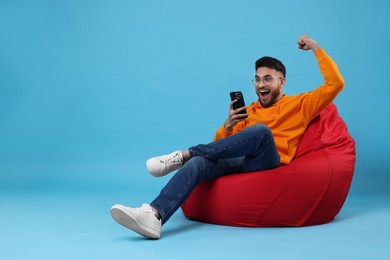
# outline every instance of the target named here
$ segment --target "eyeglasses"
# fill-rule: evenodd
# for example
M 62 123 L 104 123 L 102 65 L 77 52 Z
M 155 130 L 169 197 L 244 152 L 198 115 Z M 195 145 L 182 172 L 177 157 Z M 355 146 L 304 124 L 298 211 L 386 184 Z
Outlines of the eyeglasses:
M 267 75 L 262 78 L 261 78 L 257 76 L 254 77 L 254 79 L 252 79 L 252 82 L 255 86 L 260 84 L 262 80 L 264 84 L 267 85 L 271 84 L 274 80 L 275 78 L 271 77 L 273 76 Z M 277 79 L 282 79 L 282 77 L 278 77 Z

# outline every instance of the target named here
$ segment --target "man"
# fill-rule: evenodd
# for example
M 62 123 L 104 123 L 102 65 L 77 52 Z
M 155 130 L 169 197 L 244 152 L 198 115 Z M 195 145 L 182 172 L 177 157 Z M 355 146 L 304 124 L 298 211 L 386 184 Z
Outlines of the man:
M 330 103 L 344 87 L 344 81 L 335 63 L 315 41 L 306 35 L 302 35 L 298 40 L 298 48 L 304 50 L 312 50 L 318 62 L 320 70 L 324 77 L 324 83 L 312 92 L 289 96 L 283 94 L 282 90 L 286 80 L 286 70 L 284 66 L 279 60 L 269 57 L 264 57 L 256 61 L 256 74 L 253 81 L 258 100 L 245 107 L 234 110 L 233 105 L 237 100 L 231 102 L 228 117 L 223 126 L 218 129 L 213 142 L 209 144 L 193 146 L 184 151 L 177 151 L 170 154 L 149 159 L 146 164 L 149 172 L 156 177 L 161 177 L 175 170 L 179 169 L 150 205 L 145 204 L 140 208 L 131 208 L 120 205 L 114 205 L 111 209 L 111 214 L 118 223 L 146 237 L 158 239 L 161 234 L 161 227 L 183 203 L 197 185 L 204 180 L 214 179 L 229 174 L 270 169 L 278 167 L 282 164 L 288 164 L 293 160 L 299 141 L 310 122 Z M 246 109 L 246 114 L 240 112 Z

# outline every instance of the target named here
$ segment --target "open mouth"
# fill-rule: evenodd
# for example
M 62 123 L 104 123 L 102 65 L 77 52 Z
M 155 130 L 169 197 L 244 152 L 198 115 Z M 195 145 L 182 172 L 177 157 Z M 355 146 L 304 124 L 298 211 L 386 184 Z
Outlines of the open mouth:
M 260 97 L 264 99 L 268 98 L 269 95 L 271 91 L 267 89 L 263 89 L 259 90 Z

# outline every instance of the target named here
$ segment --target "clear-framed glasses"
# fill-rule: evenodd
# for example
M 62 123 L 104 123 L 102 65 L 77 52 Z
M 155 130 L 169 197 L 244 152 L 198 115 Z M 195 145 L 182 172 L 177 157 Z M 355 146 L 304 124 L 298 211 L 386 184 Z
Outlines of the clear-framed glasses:
M 261 78 L 257 76 L 255 76 L 252 80 L 252 82 L 255 86 L 260 84 L 262 80 L 264 84 L 267 85 L 271 84 L 276 78 L 275 78 L 270 75 L 267 75 L 262 78 Z M 277 79 L 282 79 L 282 77 L 278 77 Z

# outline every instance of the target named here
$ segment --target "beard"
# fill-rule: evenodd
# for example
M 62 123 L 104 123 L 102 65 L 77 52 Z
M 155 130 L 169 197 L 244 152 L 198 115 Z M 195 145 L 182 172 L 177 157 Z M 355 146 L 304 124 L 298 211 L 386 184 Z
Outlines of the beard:
M 278 88 L 272 91 L 267 94 L 263 94 L 258 91 L 257 92 L 258 98 L 259 96 L 259 101 L 262 106 L 263 107 L 267 107 L 265 108 L 272 106 L 277 100 L 278 102 L 278 97 L 280 96 L 281 90 Z

